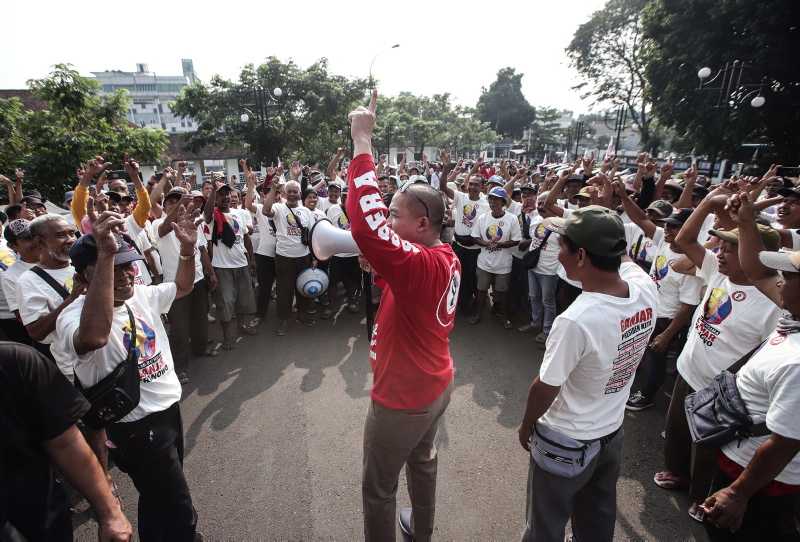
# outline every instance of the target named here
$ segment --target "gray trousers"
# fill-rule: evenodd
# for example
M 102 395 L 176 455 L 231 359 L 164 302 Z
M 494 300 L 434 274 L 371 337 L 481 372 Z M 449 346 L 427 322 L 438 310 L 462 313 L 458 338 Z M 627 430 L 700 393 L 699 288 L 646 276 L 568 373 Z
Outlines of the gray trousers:
M 448 405 L 453 386 L 453 381 L 433 403 L 422 409 L 408 410 L 395 410 L 386 408 L 372 401 L 365 425 L 362 488 L 365 542 L 394 542 L 396 531 L 396 495 L 400 472 L 405 464 L 407 484 L 412 507 L 412 526 L 416 541 L 429 542 L 433 533 L 437 469 L 437 451 L 434 443 L 440 420 Z
M 616 484 L 620 472 L 623 442 L 623 428 L 609 441 L 581 474 L 574 478 L 565 478 L 551 474 L 538 467 L 531 458 L 527 489 L 526 528 L 522 538 L 523 542 L 564 542 L 566 522 L 572 519 L 572 529 L 575 542 L 610 542 L 613 538 L 616 515 Z

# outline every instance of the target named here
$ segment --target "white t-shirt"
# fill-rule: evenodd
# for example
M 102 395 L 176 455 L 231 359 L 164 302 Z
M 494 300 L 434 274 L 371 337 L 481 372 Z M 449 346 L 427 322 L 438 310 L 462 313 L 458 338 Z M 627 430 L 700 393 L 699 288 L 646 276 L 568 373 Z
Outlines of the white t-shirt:
M 11 313 L 11 317 L 15 318 L 14 311 L 19 310 L 19 306 L 17 294 L 17 284 L 22 274 L 34 266 L 35 264 L 25 262 L 20 259 L 5 271 L 0 274 L 0 281 L 2 281 L 2 288 L 7 304 L 8 311 Z
M 327 217 L 333 224 L 335 226 L 343 230 L 350 231 L 350 221 L 342 209 L 341 205 L 337 204 L 329 208 L 327 212 Z M 339 254 L 336 254 L 337 257 L 351 257 L 358 256 L 358 253 L 343 253 Z
M 543 223 L 543 219 L 538 215 L 531 221 L 531 232 L 532 242 L 529 250 L 534 250 L 539 247 L 546 238 L 546 243 L 541 249 L 538 264 L 533 270 L 536 273 L 543 275 L 556 275 L 561 264 L 558 260 L 559 248 L 559 234 L 547 229 Z
M 151 286 L 135 285 L 133 297 L 126 302 L 133 312 L 136 322 L 139 378 L 140 382 L 140 402 L 133 411 L 121 419 L 122 423 L 136 421 L 150 414 L 165 410 L 181 398 L 181 386 L 175 373 L 168 337 L 160 316 L 168 312 L 176 296 L 177 288 L 174 281 Z M 124 305 L 114 308 L 111 329 L 107 344 L 102 348 L 79 356 L 75 350 L 74 337 L 79 325 L 86 297 L 82 296 L 62 312 L 57 321 L 57 330 L 68 356 L 75 360 L 75 374 L 84 387 L 94 385 L 111 372 L 122 361 L 126 359 L 128 346 L 131 339 L 130 318 Z
M 499 243 L 521 240 L 521 232 L 518 218 L 506 211 L 500 218 L 496 218 L 489 212 L 479 216 L 473 225 L 471 236 L 486 241 L 494 241 Z M 512 248 L 498 248 L 480 247 L 481 251 L 478 257 L 477 264 L 478 268 L 494 274 L 506 274 L 511 272 L 512 264 Z
M 657 296 L 656 287 L 646 273 L 634 264 L 627 262 L 620 267 L 620 275 L 629 285 L 629 297 L 623 298 L 592 292 L 583 292 L 567 310 L 557 317 L 547 340 L 547 347 L 538 377 L 547 385 L 560 386 L 560 391 L 540 422 L 575 439 L 588 440 L 603 437 L 617 430 L 623 423 L 625 406 L 637 367 L 644 353 L 655 325 Z
M 65 301 L 60 294 L 35 273 L 29 270 L 21 274 L 17 283 L 16 292 L 16 298 L 25 301 L 18 306 L 23 325 L 28 325 L 53 311 Z M 60 269 L 42 269 L 56 280 L 55 281 L 64 286 L 66 290 L 71 292 L 75 273 L 74 267 L 70 265 Z M 55 331 L 49 334 L 42 342 L 46 344 L 52 344 L 55 338 Z
M 275 254 L 277 239 L 269 218 L 263 214 L 263 204 L 256 204 L 257 211 L 255 216 L 260 234 L 258 245 L 254 245 L 254 253 L 274 258 Z
M 311 212 L 312 220 L 312 225 L 314 224 L 321 219 L 327 218 L 326 217 L 326 212 L 320 209 L 318 208 L 320 207 L 315 207 L 314 211 L 309 209 L 310 214 Z
M 675 260 L 679 259 L 684 256 L 674 252 L 668 243 L 664 242 L 664 231 L 659 226 L 653 240 L 657 247 L 650 271 L 650 275 L 657 287 L 659 296 L 657 316 L 661 318 L 674 318 L 682 303 L 688 305 L 695 306 L 699 304 L 703 293 L 703 281 L 696 276 L 679 273 L 671 269 L 670 264 Z
M 530 221 L 529 231 L 532 238 L 533 238 L 533 220 L 539 216 L 535 208 L 524 215 L 521 213 L 521 206 L 516 212 L 512 212 L 513 215 L 517 217 L 521 232 L 524 232 L 523 226 L 524 216 Z M 526 251 L 521 251 L 518 245 L 512 249 L 512 254 L 514 258 L 522 259 Z
M 140 227 L 132 215 L 128 215 L 125 220 L 125 227 L 131 239 L 142 254 L 153 248 L 145 228 Z M 152 278 L 144 260 L 138 260 L 133 263 L 136 274 L 134 280 L 134 284 L 148 285 L 152 283 Z
M 715 376 L 732 365 L 766 338 L 776 326 L 782 310 L 754 286 L 733 284 L 728 277 L 720 273 L 715 254 L 707 250 L 702 267 L 697 274 L 708 286 L 702 301 L 695 310 L 686 343 L 677 361 L 678 372 L 695 391 L 710 384 Z
M 644 262 L 648 264 L 652 264 L 656 249 L 656 245 L 653 240 L 647 237 L 639 226 L 632 222 L 623 224 L 625 232 L 627 247 L 627 255 L 633 260 L 638 263 Z
M 470 200 L 467 193 L 455 190 L 454 194 L 452 210 L 454 221 L 454 230 L 456 235 L 471 236 L 474 223 L 479 216 L 485 213 L 489 213 L 490 209 L 486 197 L 481 193 L 477 201 Z M 478 250 L 482 247 L 475 245 L 463 248 Z
M 235 239 L 233 244 L 230 248 L 223 242 L 220 236 L 213 245 L 212 266 L 216 268 L 227 268 L 229 269 L 246 267 L 248 264 L 245 246 L 244 245 L 244 237 L 246 230 L 239 213 L 228 212 L 222 214 L 230 225 L 235 235 Z M 208 226 L 213 236 L 213 230 L 216 226 L 213 220 Z
M 15 300 L 16 299 L 14 285 L 10 286 L 11 296 L 8 292 L 10 287 L 6 286 L 8 273 L 14 266 L 16 261 L 16 257 L 13 251 L 8 248 L 4 238 L 0 244 L 0 284 L 2 284 L 0 291 L 0 319 L 11 319 L 16 318 L 10 305 L 16 305 Z
M 518 216 L 520 213 L 522 209 L 522 203 L 520 202 L 514 201 L 512 200 L 510 204 L 507 206 L 506 211 L 514 215 L 514 216 Z
M 231 208 L 230 212 L 235 214 L 240 220 L 240 223 L 245 226 L 244 233 L 245 235 L 249 235 L 250 230 L 254 227 L 251 213 L 247 209 L 241 208 Z
M 158 228 L 164 222 L 165 218 L 159 218 L 153 222 L 157 238 L 157 247 L 161 255 L 163 270 L 163 278 L 164 282 L 174 282 L 179 264 L 180 248 L 180 243 L 175 235 L 174 231 L 170 231 L 165 237 L 158 237 Z M 200 255 L 200 249 L 206 246 L 206 242 L 201 227 L 198 227 L 198 236 L 196 245 L 197 249 L 195 255 L 195 283 L 203 279 L 204 277 Z
M 339 204 L 339 200 L 335 203 L 331 203 L 328 197 L 324 198 L 319 198 L 317 205 L 317 209 L 319 209 L 325 213 L 333 206 Z
M 301 225 L 310 229 L 314 222 L 310 211 L 306 208 L 299 205 L 291 209 L 284 203 L 276 203 L 271 207 L 274 214 L 273 219 L 276 228 L 277 234 L 276 254 L 285 257 L 289 257 L 293 258 L 305 256 L 309 254 L 309 248 L 301 243 Z
M 783 335 L 773 332 L 763 346 L 737 373 L 736 383 L 741 397 L 755 423 L 761 423 L 765 421 L 769 430 L 783 437 L 796 440 L 800 439 L 800 365 L 800 334 L 794 333 Z M 746 467 L 752 459 L 756 451 L 770 436 L 769 435 L 732 442 L 722 447 L 723 454 L 741 466 Z M 800 485 L 800 454 L 797 454 L 775 478 L 779 482 L 794 485 Z

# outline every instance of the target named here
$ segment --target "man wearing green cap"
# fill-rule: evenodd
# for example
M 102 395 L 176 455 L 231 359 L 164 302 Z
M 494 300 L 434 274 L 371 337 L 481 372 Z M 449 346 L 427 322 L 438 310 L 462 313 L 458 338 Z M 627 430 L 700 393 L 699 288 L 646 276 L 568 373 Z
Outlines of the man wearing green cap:
M 591 205 L 573 211 L 568 218 L 547 218 L 546 226 L 559 234 L 559 259 L 569 279 L 581 282 L 582 292 L 569 308 L 556 318 L 546 343 L 546 350 L 539 374 L 530 387 L 526 409 L 519 433 L 520 444 L 531 453 L 527 494 L 525 541 L 563 541 L 566 522 L 571 519 L 576 540 L 612 540 L 616 514 L 616 484 L 621 465 L 625 405 L 635 372 L 654 329 L 657 297 L 656 286 L 645 272 L 632 262 L 622 260 L 626 250 L 625 229 L 617 213 L 604 207 Z
M 655 473 L 654 482 L 663 489 L 689 489 L 690 501 L 689 516 L 701 522 L 703 517 L 699 505 L 707 494 L 713 473 L 715 450 L 698 447 L 693 451 L 689 430 L 684 410 L 684 400 L 687 395 L 709 385 L 720 372 L 727 369 L 758 347 L 770 335 L 780 316 L 780 309 L 754 286 L 741 267 L 738 252 L 739 231 L 714 229 L 708 232 L 722 241 L 716 254 L 698 243 L 698 236 L 707 216 L 713 212 L 723 215 L 729 192 L 718 189 L 705 198 L 687 220 L 676 237 L 674 242 L 697 267 L 696 275 L 705 282 L 706 291 L 692 318 L 686 343 L 677 361 L 678 372 L 667 416 L 665 432 L 665 471 Z M 776 230 L 766 226 L 759 226 L 759 233 L 767 250 L 776 251 L 780 245 L 780 236 Z

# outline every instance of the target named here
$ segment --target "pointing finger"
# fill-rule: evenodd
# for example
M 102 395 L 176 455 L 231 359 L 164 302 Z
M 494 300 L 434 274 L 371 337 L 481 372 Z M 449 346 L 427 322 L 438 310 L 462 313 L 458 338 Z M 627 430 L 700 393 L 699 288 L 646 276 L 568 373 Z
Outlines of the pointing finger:
M 372 91 L 371 98 L 369 106 L 369 110 L 373 115 L 376 113 L 378 92 L 376 87 Z

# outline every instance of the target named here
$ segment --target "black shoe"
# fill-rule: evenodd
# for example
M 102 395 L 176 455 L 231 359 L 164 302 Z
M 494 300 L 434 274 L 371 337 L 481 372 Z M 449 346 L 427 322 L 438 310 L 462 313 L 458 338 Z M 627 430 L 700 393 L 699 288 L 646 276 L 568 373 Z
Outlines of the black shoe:
M 401 531 L 403 535 L 404 541 L 413 541 L 413 533 L 411 525 L 412 508 L 402 508 L 400 511 L 398 520 Z
M 654 406 L 653 401 L 649 398 L 645 396 L 639 391 L 632 394 L 626 403 L 626 409 L 630 411 L 641 411 Z

